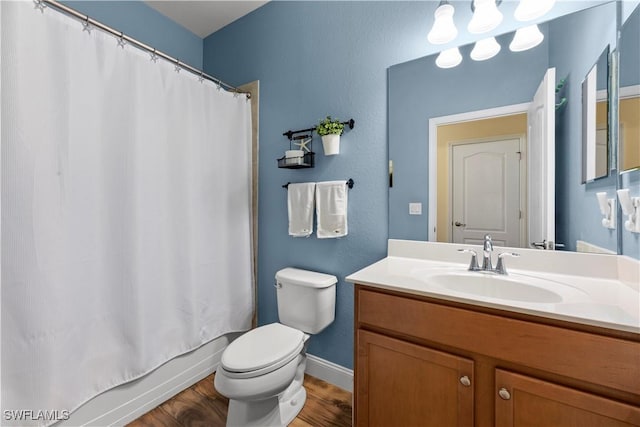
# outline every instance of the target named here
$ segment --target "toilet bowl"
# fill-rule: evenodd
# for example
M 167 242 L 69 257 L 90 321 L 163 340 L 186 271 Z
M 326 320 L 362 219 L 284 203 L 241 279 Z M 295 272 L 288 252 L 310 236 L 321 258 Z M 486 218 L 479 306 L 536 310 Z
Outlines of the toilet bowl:
M 287 267 L 276 274 L 276 284 L 279 316 L 282 323 L 273 323 L 258 327 L 240 336 L 225 349 L 215 376 L 214 385 L 219 393 L 229 398 L 227 426 L 244 426 L 248 427 L 285 426 L 295 418 L 302 408 L 306 399 L 306 392 L 303 386 L 308 341 L 311 333 L 317 333 L 333 322 L 335 311 L 335 276 Z
M 230 399 L 227 426 L 284 426 L 292 421 L 304 404 L 307 395 L 302 386 L 306 361 L 305 352 L 309 336 L 296 329 L 278 323 L 274 323 L 254 329 L 238 338 L 225 351 L 215 377 L 215 386 L 218 392 Z

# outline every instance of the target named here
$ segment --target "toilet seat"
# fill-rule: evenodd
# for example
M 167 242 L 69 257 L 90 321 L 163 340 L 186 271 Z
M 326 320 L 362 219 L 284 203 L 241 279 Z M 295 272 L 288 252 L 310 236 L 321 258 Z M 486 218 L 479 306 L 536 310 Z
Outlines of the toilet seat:
M 304 345 L 306 335 L 301 331 L 276 322 L 256 328 L 239 337 L 228 346 L 223 353 L 220 364 L 229 378 L 250 378 L 266 374 L 282 367 L 299 355 Z

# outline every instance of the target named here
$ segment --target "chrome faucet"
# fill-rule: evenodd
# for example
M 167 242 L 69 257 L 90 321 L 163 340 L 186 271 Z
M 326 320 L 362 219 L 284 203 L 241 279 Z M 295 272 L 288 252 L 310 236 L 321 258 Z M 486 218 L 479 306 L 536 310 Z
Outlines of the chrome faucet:
M 491 254 L 493 250 L 493 245 L 491 236 L 487 233 L 484 237 L 483 252 L 483 264 L 481 269 L 484 271 L 493 271 L 492 261 L 491 258 Z
M 487 234 L 484 236 L 483 251 L 483 262 L 482 267 L 479 266 L 477 260 L 477 254 L 475 250 L 469 249 L 458 249 L 458 252 L 471 254 L 471 260 L 468 269 L 470 271 L 474 271 L 489 272 L 504 275 L 508 275 L 503 258 L 508 256 L 513 257 L 519 257 L 520 255 L 514 252 L 503 252 L 499 254 L 497 264 L 494 270 L 491 258 L 493 250 L 493 245 L 491 236 Z

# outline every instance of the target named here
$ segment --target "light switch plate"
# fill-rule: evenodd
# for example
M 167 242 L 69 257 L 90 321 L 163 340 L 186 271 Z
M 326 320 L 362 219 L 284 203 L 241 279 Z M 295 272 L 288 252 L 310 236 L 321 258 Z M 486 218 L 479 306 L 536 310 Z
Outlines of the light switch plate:
M 412 215 L 422 215 L 422 203 L 409 203 L 409 214 Z

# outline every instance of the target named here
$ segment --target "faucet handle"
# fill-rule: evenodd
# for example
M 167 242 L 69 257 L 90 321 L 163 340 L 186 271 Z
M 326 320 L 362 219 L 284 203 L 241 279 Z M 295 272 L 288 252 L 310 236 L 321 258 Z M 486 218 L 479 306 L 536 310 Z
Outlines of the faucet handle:
M 501 258 L 505 256 L 515 257 L 519 257 L 520 255 L 519 253 L 513 252 L 503 252 L 499 254 L 498 257 Z
M 480 269 L 478 265 L 477 258 L 477 254 L 475 250 L 469 249 L 464 249 L 460 248 L 459 250 L 458 248 L 458 252 L 463 253 L 470 253 L 471 255 L 471 259 L 468 270 L 471 271 L 477 271 Z
M 520 255 L 519 253 L 511 252 L 503 252 L 498 255 L 498 263 L 497 263 L 495 271 L 499 274 L 507 275 L 508 274 L 503 260 L 504 257 L 519 257 Z

